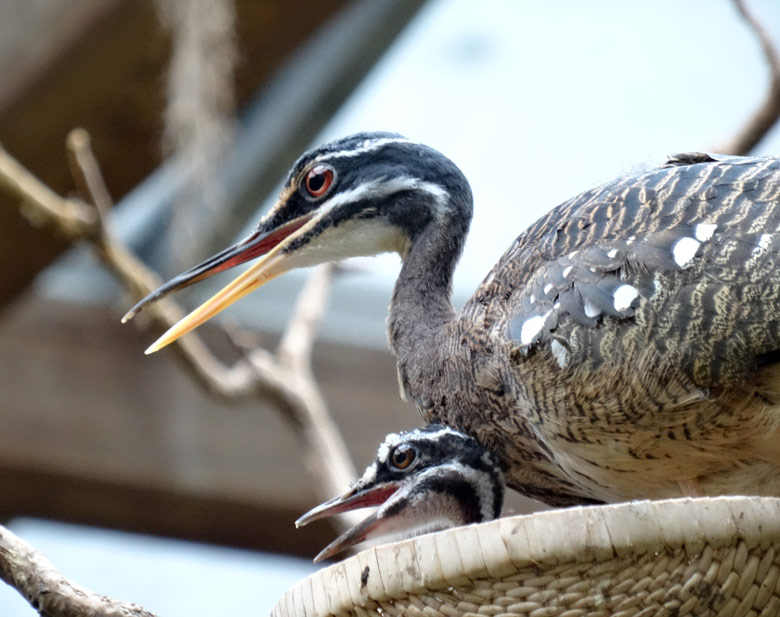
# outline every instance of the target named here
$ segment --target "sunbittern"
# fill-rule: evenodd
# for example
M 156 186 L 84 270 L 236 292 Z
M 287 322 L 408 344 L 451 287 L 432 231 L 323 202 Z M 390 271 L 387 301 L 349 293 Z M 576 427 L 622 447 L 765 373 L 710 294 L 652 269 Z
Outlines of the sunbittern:
M 337 140 L 305 153 L 293 166 L 278 201 L 250 237 L 173 279 L 135 306 L 125 318 L 166 293 L 261 255 L 253 266 L 161 337 L 149 350 L 160 349 L 270 279 L 293 268 L 354 256 L 396 251 L 403 261 L 389 309 L 388 330 L 402 388 L 426 419 L 467 433 L 500 458 L 508 486 L 551 505 L 730 493 L 780 495 L 780 235 L 780 160 L 773 158 L 714 157 L 696 153 L 677 156 L 658 169 L 617 179 L 564 202 L 520 235 L 458 314 L 450 303 L 452 274 L 466 237 L 473 207 L 468 181 L 453 162 L 431 148 L 390 133 L 364 133 Z
M 315 562 L 331 557 L 364 540 L 380 538 L 391 539 L 495 519 L 500 515 L 504 497 L 505 483 L 498 458 L 486 450 L 471 437 L 447 427 L 431 423 L 427 428 L 388 435 L 380 446 L 376 459 L 346 493 L 316 507 L 296 521 L 296 527 L 342 512 L 370 506 L 379 506 L 373 513 L 324 548 L 315 558 Z

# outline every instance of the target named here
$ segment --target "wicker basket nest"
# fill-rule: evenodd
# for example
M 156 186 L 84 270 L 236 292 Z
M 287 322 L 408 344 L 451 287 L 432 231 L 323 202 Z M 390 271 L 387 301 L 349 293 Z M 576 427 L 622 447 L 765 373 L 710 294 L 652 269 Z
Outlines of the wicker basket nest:
M 366 615 L 424 617 L 483 615 L 545 617 L 619 616 L 624 617 L 674 616 L 780 616 L 780 498 L 722 497 L 583 507 L 504 518 L 492 522 L 444 531 L 372 548 L 311 575 L 286 593 L 273 610 L 273 617 L 312 617 Z

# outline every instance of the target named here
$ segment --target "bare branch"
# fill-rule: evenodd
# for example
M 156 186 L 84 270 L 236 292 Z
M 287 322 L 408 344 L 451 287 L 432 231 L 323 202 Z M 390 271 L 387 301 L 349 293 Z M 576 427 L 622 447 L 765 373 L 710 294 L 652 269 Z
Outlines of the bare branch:
M 299 296 L 292 316 L 276 352 L 279 363 L 286 368 L 288 386 L 294 386 L 301 404 L 286 406 L 291 418 L 299 427 L 301 437 L 306 443 L 304 461 L 314 477 L 322 474 L 315 469 L 325 462 L 332 469 L 323 480 L 326 486 L 324 492 L 331 495 L 342 492 L 356 475 L 356 471 L 336 425 L 329 413 L 325 402 L 318 390 L 311 366 L 311 355 L 314 336 L 325 310 L 330 282 L 339 267 L 333 264 L 325 264 L 315 268 Z M 357 512 L 348 512 L 341 519 L 345 524 L 354 525 L 361 518 Z M 257 370 L 268 358 L 262 359 L 256 352 L 248 356 Z
M 100 223 L 104 231 L 108 231 L 109 214 L 113 203 L 100 170 L 99 164 L 91 148 L 91 143 L 89 133 L 81 127 L 70 131 L 66 139 L 67 152 L 72 176 L 76 182 L 81 193 L 89 203 L 93 204 L 100 219 Z
M 63 576 L 42 553 L 36 550 L 4 527 L 0 527 L 0 578 L 19 592 L 42 617 L 156 617 L 152 613 L 135 604 L 124 603 L 92 592 L 72 582 Z
M 251 397 L 271 401 L 296 430 L 296 434 L 302 441 L 306 465 L 314 478 L 321 497 L 326 498 L 343 490 L 355 477 L 356 473 L 347 448 L 320 392 L 311 369 L 311 356 L 313 341 L 327 302 L 327 296 L 334 269 L 331 264 L 314 269 L 299 297 L 276 354 L 258 348 L 250 351 L 245 359 L 228 368 L 213 356 L 200 337 L 193 333 L 179 340 L 177 347 L 186 366 L 210 391 L 230 400 Z M 116 239 L 111 237 L 104 225 L 110 218 L 107 213 L 98 220 L 99 231 L 98 238 L 104 261 L 130 289 L 138 289 L 139 281 L 151 283 L 148 288 L 140 289 L 139 298 L 143 297 L 159 285 L 159 281 Z M 166 298 L 153 304 L 149 312 L 162 329 L 167 329 L 182 317 L 183 313 L 172 300 Z M 97 162 L 91 152 L 88 139 L 79 139 L 80 155 L 76 160 L 89 166 L 81 171 L 83 176 L 104 187 Z M 343 520 L 355 521 L 356 514 L 352 513 Z
M 325 310 L 330 283 L 337 268 L 334 264 L 325 264 L 314 269 L 297 301 L 287 327 L 276 352 L 278 357 L 293 366 L 310 370 L 308 363 L 311 359 L 312 345 L 317 328 Z
M 750 11 L 747 7 L 744 0 L 733 0 L 735 7 L 757 38 L 760 44 L 770 70 L 770 81 L 768 91 L 764 100 L 748 119 L 744 126 L 738 131 L 736 135 L 716 149 L 720 152 L 738 155 L 748 155 L 768 133 L 780 118 L 780 57 L 771 39 L 759 21 Z
M 230 401 L 250 398 L 271 402 L 296 430 L 296 435 L 301 439 L 308 469 L 312 472 L 318 497 L 324 499 L 344 489 L 356 476 L 348 451 L 320 393 L 311 370 L 312 342 L 323 311 L 332 268 L 314 270 L 311 280 L 299 297 L 296 309 L 276 354 L 260 348 L 247 351 L 245 357 L 229 367 L 215 357 L 196 333 L 191 333 L 177 341 L 174 348 L 189 373 L 210 392 Z M 108 195 L 85 131 L 70 135 L 69 144 L 77 183 L 89 201 L 103 201 L 103 211 L 99 217 L 92 207 L 74 200 L 64 200 L 48 189 L 4 151 L 0 148 L 0 186 L 6 186 L 30 207 L 35 214 L 64 232 L 73 241 L 83 239 L 92 244 L 106 266 L 134 298 L 141 299 L 163 282 L 128 250 L 109 230 L 111 220 Z M 184 316 L 184 312 L 169 298 L 164 298 L 148 307 L 145 313 L 159 331 L 166 330 Z
M 0 185 L 20 199 L 22 211 L 34 224 L 45 223 L 53 224 L 72 241 L 91 237 L 95 231 L 96 217 L 93 209 L 85 204 L 74 200 L 62 198 L 42 183 L 21 165 L 0 146 Z

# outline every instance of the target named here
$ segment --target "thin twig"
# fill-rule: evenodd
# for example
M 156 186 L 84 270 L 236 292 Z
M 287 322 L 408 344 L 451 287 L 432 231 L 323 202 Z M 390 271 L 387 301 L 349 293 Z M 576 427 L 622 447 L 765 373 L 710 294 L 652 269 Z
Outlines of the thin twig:
M 780 56 L 773 42 L 760 22 L 750 11 L 743 0 L 733 0 L 736 9 L 759 41 L 770 71 L 770 78 L 769 87 L 764 100 L 748 119 L 736 135 L 714 150 L 720 152 L 738 155 L 745 155 L 750 153 L 768 133 L 780 118 Z
M 152 613 L 135 604 L 124 603 L 95 593 L 72 582 L 63 576 L 42 553 L 34 549 L 28 544 L 4 527 L 0 527 L 0 578 L 19 592 L 42 617 L 156 617 Z
M 11 156 L 5 149 L 0 146 L 0 186 L 19 199 L 23 212 L 35 222 L 42 222 L 52 224 L 69 239 L 73 241 L 91 237 L 95 230 L 96 220 L 94 209 L 87 205 L 76 200 L 62 198 L 41 182 Z
M 334 268 L 331 264 L 314 269 L 300 295 L 276 353 L 272 354 L 263 349 L 254 349 L 232 367 L 227 367 L 213 356 L 200 337 L 192 333 L 180 339 L 177 347 L 186 366 L 209 390 L 231 400 L 248 397 L 272 401 L 285 418 L 295 427 L 297 436 L 302 440 L 305 464 L 314 477 L 320 498 L 327 498 L 345 489 L 356 475 L 349 452 L 320 392 L 311 368 L 311 353 L 316 332 L 323 315 Z M 137 289 L 139 280 L 152 283 L 151 287 L 139 291 L 142 298 L 159 285 L 142 263 L 108 232 L 106 225 L 110 220 L 110 213 L 107 209 L 97 222 L 99 230 L 96 240 L 104 261 L 130 289 Z M 92 153 L 88 136 L 79 136 L 76 160 L 92 194 L 95 187 L 105 186 L 97 161 Z M 173 301 L 167 298 L 153 305 L 150 313 L 165 330 L 182 318 L 183 313 Z M 340 520 L 355 522 L 356 515 L 352 514 Z
M 296 435 L 301 439 L 309 470 L 314 474 L 314 484 L 319 498 L 324 499 L 346 488 L 356 475 L 347 448 L 330 416 L 311 372 L 311 344 L 319 322 L 330 278 L 330 269 L 314 271 L 311 284 L 303 291 L 277 354 L 259 348 L 248 351 L 245 357 L 229 367 L 218 360 L 195 332 L 176 341 L 177 355 L 191 375 L 210 392 L 231 401 L 251 398 L 271 402 L 296 429 Z M 106 266 L 134 298 L 142 298 L 163 282 L 109 232 L 110 210 L 98 217 L 90 206 L 74 200 L 65 200 L 51 191 L 0 148 L 0 185 L 10 187 L 13 193 L 73 241 L 84 239 L 91 243 Z M 82 135 L 73 151 L 80 154 L 72 157 L 78 169 L 77 182 L 90 200 L 101 193 L 102 176 L 87 139 Z M 169 298 L 164 298 L 148 307 L 145 313 L 159 331 L 166 330 L 185 315 L 180 307 Z
M 302 369 L 311 369 L 310 365 L 302 364 L 311 361 L 312 345 L 320 322 L 325 311 L 330 284 L 336 270 L 335 264 L 329 263 L 315 268 L 308 279 L 304 288 L 295 305 L 290 320 L 278 346 L 276 353 L 280 360 L 285 361 Z
M 104 233 L 110 233 L 110 213 L 113 203 L 101 172 L 99 164 L 92 150 L 89 133 L 84 128 L 77 128 L 70 131 L 66 139 L 66 148 L 72 176 L 85 200 L 94 205 L 100 220 Z
M 326 460 L 332 471 L 323 479 L 326 483 L 325 492 L 334 495 L 347 489 L 344 479 L 354 480 L 356 471 L 338 428 L 328 411 L 327 406 L 318 389 L 311 365 L 312 346 L 317 328 L 325 311 L 330 283 L 338 267 L 334 264 L 324 264 L 314 269 L 298 298 L 293 313 L 275 354 L 280 365 L 286 368 L 288 386 L 293 386 L 302 404 L 287 407 L 292 419 L 299 427 L 300 435 L 307 445 L 304 451 L 304 462 L 314 476 L 320 475 L 315 468 Z M 349 525 L 355 524 L 361 518 L 358 512 L 349 512 L 341 517 L 342 524 Z M 256 368 L 261 361 L 257 353 L 248 355 Z

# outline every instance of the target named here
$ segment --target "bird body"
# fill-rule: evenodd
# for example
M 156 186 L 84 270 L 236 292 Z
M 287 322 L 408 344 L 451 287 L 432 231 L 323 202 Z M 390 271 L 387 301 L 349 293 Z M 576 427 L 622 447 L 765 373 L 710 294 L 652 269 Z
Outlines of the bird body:
M 450 303 L 452 275 L 467 234 L 473 202 L 468 182 L 454 163 L 434 150 L 390 133 L 365 133 L 338 140 L 304 154 L 294 165 L 277 205 L 265 216 L 253 236 L 172 280 L 135 307 L 129 315 L 160 295 L 263 253 L 256 264 L 160 339 L 153 349 L 168 343 L 266 281 L 292 268 L 353 255 L 397 251 L 403 262 L 388 311 L 388 335 L 403 393 L 415 403 L 424 418 L 465 432 L 501 459 L 508 486 L 554 506 L 630 499 L 737 493 L 780 495 L 780 252 L 780 160 L 773 158 L 713 157 L 701 154 L 678 155 L 661 168 L 621 178 L 569 199 L 518 236 L 459 314 Z
M 509 485 L 552 505 L 698 494 L 749 493 L 780 495 L 779 370 L 771 353 L 780 347 L 780 236 L 780 163 L 776 159 L 726 158 L 720 162 L 706 156 L 689 156 L 666 167 L 616 181 L 568 200 L 519 236 L 456 318 L 438 332 L 439 341 L 407 349 L 390 331 L 405 391 L 428 419 L 460 428 L 503 457 Z M 391 306 L 390 325 L 395 311 L 402 321 L 406 308 Z

